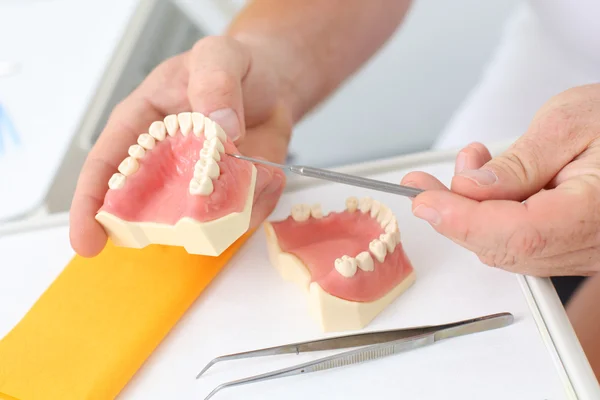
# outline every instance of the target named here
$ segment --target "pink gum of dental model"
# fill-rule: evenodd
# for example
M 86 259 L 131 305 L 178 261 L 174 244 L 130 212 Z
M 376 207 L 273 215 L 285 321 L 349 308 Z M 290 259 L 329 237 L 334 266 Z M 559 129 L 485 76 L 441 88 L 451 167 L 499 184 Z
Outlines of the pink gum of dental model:
M 147 133 L 142 133 L 128 151 L 129 156 L 125 158 L 109 181 L 104 203 L 96 216 L 115 245 L 134 248 L 142 248 L 150 244 L 160 244 L 184 247 L 191 254 L 218 256 L 248 230 L 251 215 L 257 168 L 252 164 L 229 157 L 224 153 L 239 154 L 238 150 L 218 124 L 197 112 L 186 112 L 175 115 L 169 115 L 162 121 L 157 121 L 151 124 Z
M 293 207 L 290 216 L 282 221 L 264 222 L 270 260 L 284 279 L 294 282 L 308 293 L 310 312 L 324 331 L 344 331 L 361 329 L 371 322 L 379 313 L 415 282 L 415 275 L 413 267 L 404 251 L 396 218 L 388 207 L 368 197 L 360 199 L 351 197 L 346 200 L 346 211 L 334 212 L 324 216 L 319 205 L 310 206 L 302 204 Z

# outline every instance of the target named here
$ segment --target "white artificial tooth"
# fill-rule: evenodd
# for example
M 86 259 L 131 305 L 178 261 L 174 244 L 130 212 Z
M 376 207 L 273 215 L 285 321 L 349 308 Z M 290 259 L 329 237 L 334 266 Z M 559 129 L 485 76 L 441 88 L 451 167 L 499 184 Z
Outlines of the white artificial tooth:
M 200 152 L 200 158 L 203 159 L 213 159 L 217 161 L 218 161 L 222 160 L 220 154 L 216 148 L 202 148 Z
M 357 261 L 358 266 L 361 270 L 369 272 L 374 270 L 374 263 L 370 253 L 366 251 L 364 251 L 360 253 L 355 257 Z
M 344 254 L 341 258 L 337 258 L 334 262 L 334 266 L 337 271 L 343 276 L 348 278 L 354 276 L 357 270 L 357 260 Z
M 187 136 L 190 132 L 192 129 L 193 122 L 192 121 L 192 114 L 189 112 L 185 112 L 183 113 L 179 113 L 177 116 L 179 124 L 180 129 L 183 135 L 183 136 Z
M 214 138 L 208 139 L 205 140 L 203 146 L 205 148 L 215 148 L 218 152 L 222 153 L 226 152 L 223 144 L 220 139 L 219 139 L 215 137 Z
M 159 141 L 161 141 L 165 139 L 167 133 L 165 124 L 161 121 L 154 121 L 150 126 L 149 131 L 148 133 L 154 138 Z
M 142 134 L 138 137 L 137 143 L 144 148 L 144 149 L 149 150 L 155 147 L 156 143 L 155 139 L 150 135 L 146 133 Z
M 383 205 L 382 205 L 377 219 L 383 228 L 387 225 L 393 216 L 392 210 Z
M 389 221 L 385 226 L 384 229 L 385 233 L 391 233 L 395 232 L 399 230 L 398 227 L 396 219 L 392 216 Z
M 179 128 L 179 124 L 178 120 L 177 115 L 172 114 L 164 118 L 164 122 L 167 132 L 169 136 L 175 136 Z
M 322 209 L 320 204 L 315 204 L 311 206 L 310 211 L 312 217 L 318 219 L 323 218 L 323 214 Z
M 131 157 L 126 157 L 121 163 L 118 168 L 118 171 L 125 176 L 129 176 L 135 173 L 139 168 L 139 164 L 138 162 L 135 158 Z
M 204 129 L 204 124 L 205 118 L 203 114 L 197 112 L 193 112 L 192 115 L 193 131 L 195 136 L 200 137 Z
M 379 239 L 385 244 L 388 252 L 391 253 L 395 250 L 396 245 L 395 236 L 391 233 L 385 233 L 380 235 Z
M 379 201 L 375 200 L 374 199 L 371 206 L 370 215 L 372 218 L 376 218 L 377 217 L 379 213 L 381 208 L 381 204 Z
M 223 141 L 227 141 L 227 136 L 221 127 L 215 122 L 209 118 L 205 118 L 205 137 L 208 139 L 215 138 L 215 137 Z
M 209 177 L 203 177 L 199 179 L 194 178 L 190 181 L 189 190 L 190 194 L 194 195 L 198 195 L 205 196 L 209 195 L 213 192 L 214 188 L 212 181 Z
M 113 174 L 109 181 L 108 185 L 110 189 L 115 190 L 121 189 L 124 185 L 126 180 L 126 178 L 123 174 L 119 173 L 114 173 L 116 174 Z
M 292 217 L 295 221 L 299 222 L 303 222 L 308 220 L 310 216 L 310 208 L 308 205 L 304 204 L 293 205 L 291 212 Z
M 356 211 L 358 207 L 358 200 L 357 198 L 352 196 L 353 197 L 348 197 L 346 200 L 346 208 L 348 211 L 352 213 Z
M 136 144 L 129 147 L 128 154 L 132 157 L 138 159 L 140 159 L 144 157 L 146 151 L 143 147 L 137 144 Z
M 395 237 L 396 243 L 400 243 L 400 232 L 395 217 L 392 217 L 384 229 L 385 233 L 389 233 Z
M 201 176 L 207 176 L 211 178 L 211 179 L 215 179 L 219 177 L 220 173 L 220 169 L 218 163 L 214 159 L 210 158 L 205 158 L 198 161 L 195 166 L 194 176 L 198 175 Z
M 383 262 L 387 253 L 387 247 L 385 243 L 378 239 L 375 239 L 369 243 L 369 249 L 370 251 L 373 255 L 379 262 Z
M 362 213 L 366 213 L 370 211 L 373 202 L 372 198 L 368 197 L 364 197 L 359 200 L 359 203 L 358 208 Z

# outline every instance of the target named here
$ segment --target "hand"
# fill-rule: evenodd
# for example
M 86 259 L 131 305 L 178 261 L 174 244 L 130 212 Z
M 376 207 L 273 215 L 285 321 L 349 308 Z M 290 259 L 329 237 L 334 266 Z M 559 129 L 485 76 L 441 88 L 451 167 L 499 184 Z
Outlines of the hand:
M 81 171 L 74 196 L 70 213 L 70 238 L 73 249 L 82 256 L 90 257 L 98 254 L 106 244 L 107 236 L 103 228 L 95 219 L 96 213 L 103 203 L 108 181 L 127 154 L 128 147 L 135 142 L 137 137 L 146 130 L 153 121 L 162 120 L 167 115 L 187 111 L 200 112 L 219 123 L 236 144 L 241 153 L 249 156 L 260 157 L 276 162 L 285 162 L 293 121 L 279 94 L 280 81 L 275 71 L 271 69 L 267 57 L 257 54 L 258 50 L 227 37 L 209 37 L 201 40 L 189 51 L 163 62 L 147 77 L 141 85 L 114 109 L 104 130 L 88 156 Z M 285 174 L 277 169 L 257 165 L 257 179 L 251 228 L 258 226 L 270 213 L 275 206 L 282 192 L 285 182 Z
M 513 272 L 535 276 L 590 275 L 600 270 L 600 84 L 575 88 L 559 94 L 544 105 L 535 116 L 527 132 L 504 153 L 494 159 L 483 145 L 474 143 L 462 150 L 457 156 L 455 173 L 449 190 L 436 178 L 421 172 L 413 172 L 404 177 L 403 184 L 429 190 L 413 199 L 413 215 L 428 221 L 436 231 L 476 254 L 483 263 Z

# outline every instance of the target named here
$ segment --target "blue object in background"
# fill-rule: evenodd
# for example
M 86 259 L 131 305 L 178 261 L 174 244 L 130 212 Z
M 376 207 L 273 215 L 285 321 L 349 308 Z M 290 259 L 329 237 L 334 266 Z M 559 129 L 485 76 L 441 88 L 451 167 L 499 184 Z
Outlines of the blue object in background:
M 0 102 L 0 157 L 4 154 L 6 146 L 4 141 L 10 139 L 16 145 L 20 145 L 20 139 L 17 131 L 8 114 L 6 110 Z

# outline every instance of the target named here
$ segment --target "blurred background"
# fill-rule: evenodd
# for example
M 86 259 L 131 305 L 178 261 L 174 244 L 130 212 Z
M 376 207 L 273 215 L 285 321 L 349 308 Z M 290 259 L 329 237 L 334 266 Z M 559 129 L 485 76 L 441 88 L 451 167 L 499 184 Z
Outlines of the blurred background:
M 0 0 L 0 222 L 32 217 L 41 213 L 68 211 L 80 168 L 87 153 L 100 133 L 113 107 L 141 82 L 148 73 L 164 59 L 188 49 L 202 36 L 220 34 L 231 19 L 245 5 L 243 0 Z M 518 4 L 517 0 L 490 1 L 462 0 L 447 2 L 436 0 L 417 0 L 402 27 L 380 53 L 333 96 L 296 127 L 291 145 L 289 162 L 329 167 L 426 150 L 478 80 L 502 34 L 505 22 Z M 350 133 L 356 139 L 339 141 Z

